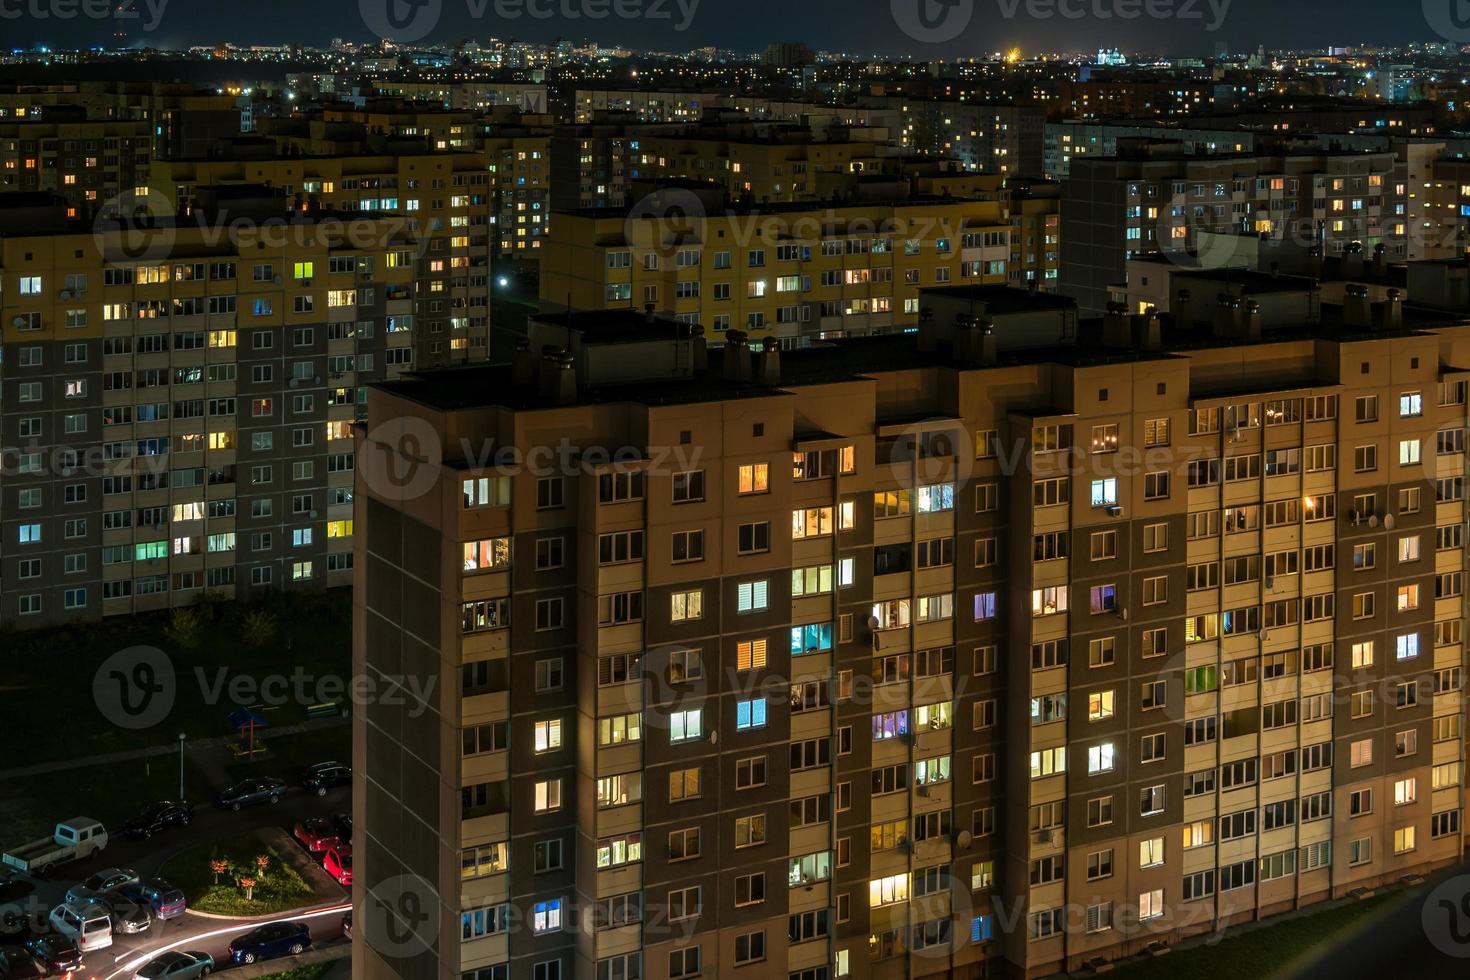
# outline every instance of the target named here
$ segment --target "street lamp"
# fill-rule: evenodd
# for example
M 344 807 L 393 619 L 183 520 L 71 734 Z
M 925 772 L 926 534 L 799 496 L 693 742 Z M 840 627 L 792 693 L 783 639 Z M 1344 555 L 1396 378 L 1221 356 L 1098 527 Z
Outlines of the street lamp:
M 180 763 L 179 802 L 185 801 L 184 772 L 184 749 L 186 738 L 186 734 L 182 732 L 178 736 L 179 742 L 180 758 Z

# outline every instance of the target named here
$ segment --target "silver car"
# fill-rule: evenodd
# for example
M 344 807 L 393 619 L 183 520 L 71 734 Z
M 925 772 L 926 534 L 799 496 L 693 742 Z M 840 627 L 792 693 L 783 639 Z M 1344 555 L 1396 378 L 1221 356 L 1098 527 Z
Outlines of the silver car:
M 138 872 L 125 868 L 108 868 L 94 874 L 69 889 L 65 897 L 66 903 L 81 904 L 99 897 L 105 892 L 139 880 Z
M 135 902 L 116 892 L 107 892 L 94 902 L 107 908 L 112 919 L 114 934 L 135 934 L 145 931 L 151 926 L 153 919 L 151 910 L 148 906 Z

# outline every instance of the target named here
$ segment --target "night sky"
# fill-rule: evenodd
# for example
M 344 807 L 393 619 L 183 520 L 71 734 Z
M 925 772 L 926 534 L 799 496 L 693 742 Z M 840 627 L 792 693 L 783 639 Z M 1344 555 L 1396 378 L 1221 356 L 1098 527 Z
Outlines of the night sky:
M 374 38 L 359 7 L 399 3 L 399 24 L 412 22 L 412 3 L 442 5 L 436 28 L 424 39 L 451 42 L 472 36 L 545 41 L 561 38 L 675 50 L 711 45 L 757 51 L 773 40 L 802 40 L 819 49 L 947 59 L 1011 48 L 1089 51 L 1101 45 L 1152 53 L 1209 54 L 1221 40 L 1233 51 L 1253 50 L 1258 44 L 1311 48 L 1370 42 L 1379 44 L 1439 40 L 1424 14 L 1427 9 L 1441 18 L 1450 7 L 1470 8 L 1464 0 L 1349 0 L 377 0 L 125 0 L 135 5 L 136 19 L 126 21 L 130 43 L 174 48 L 215 42 L 324 44 L 336 36 L 362 41 Z M 113 21 L 76 16 L 64 20 L 56 14 L 91 7 L 107 0 L 0 0 L 0 44 L 11 47 L 45 44 L 61 47 L 106 43 L 113 33 Z M 614 10 L 617 3 L 661 14 L 644 18 L 567 16 L 562 11 Z M 899 28 L 891 5 L 914 22 L 932 26 L 931 40 L 919 40 Z M 523 11 L 515 20 L 498 15 L 507 4 Z M 913 17 L 917 4 L 930 4 L 925 22 Z M 1176 12 L 1168 18 L 1147 15 L 1149 9 Z M 524 12 L 529 6 L 553 16 L 537 18 Z M 1118 14 L 1137 10 L 1141 15 L 1125 20 Z

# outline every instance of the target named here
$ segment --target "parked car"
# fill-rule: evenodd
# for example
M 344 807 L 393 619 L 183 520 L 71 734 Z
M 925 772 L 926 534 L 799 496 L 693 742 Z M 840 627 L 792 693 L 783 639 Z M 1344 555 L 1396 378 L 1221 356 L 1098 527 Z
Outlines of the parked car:
M 72 941 L 83 954 L 108 947 L 113 944 L 113 923 L 109 911 L 103 906 L 89 902 L 84 904 L 66 903 L 52 910 L 48 922 L 53 931 Z
M 302 777 L 302 786 L 320 797 L 325 795 L 330 789 L 351 784 L 352 772 L 351 767 L 334 761 L 315 764 L 305 770 Z
M 102 893 L 139 880 L 139 876 L 134 870 L 123 868 L 108 868 L 96 873 L 69 889 L 65 896 L 65 902 L 77 904 L 99 897 Z
M 247 964 L 288 955 L 296 955 L 313 947 L 308 927 L 303 923 L 287 921 L 272 923 L 258 927 L 230 942 L 227 948 L 231 961 L 237 964 Z
M 116 890 L 105 893 L 93 902 L 105 907 L 112 916 L 114 933 L 130 935 L 145 931 L 151 927 L 153 918 L 151 909 L 147 902 L 134 902 Z
M 23 947 L 15 946 L 0 948 L 0 977 L 4 980 L 38 980 L 47 976 L 45 966 Z
M 214 960 L 208 953 L 197 951 L 171 951 L 160 955 L 138 970 L 134 980 L 191 980 L 209 975 L 215 968 Z
M 221 806 L 236 811 L 244 806 L 268 803 L 273 804 L 278 803 L 286 788 L 285 782 L 276 778 L 262 777 L 244 780 L 229 787 L 220 793 L 218 801 Z
M 53 865 L 76 859 L 82 859 L 105 849 L 110 837 L 101 823 L 91 818 L 79 817 L 57 823 L 51 837 L 32 841 L 4 853 L 0 860 L 6 865 L 34 875 Z
M 182 890 L 159 878 L 152 878 L 122 886 L 115 891 L 130 900 L 148 907 L 157 919 L 164 920 L 170 919 L 182 914 L 186 909 L 186 899 Z
M 49 934 L 28 940 L 24 945 L 28 952 L 43 964 L 49 976 L 66 976 L 81 970 L 83 961 L 80 951 L 74 942 L 59 934 Z
M 329 817 L 312 817 L 298 822 L 293 829 L 293 837 L 312 853 L 321 852 L 338 840 L 336 824 Z
M 345 887 L 352 885 L 352 853 L 350 845 L 340 845 L 326 851 L 323 861 L 323 868 L 341 885 Z
M 141 810 L 139 814 L 124 824 L 122 829 L 127 835 L 136 839 L 146 839 L 159 832 L 174 827 L 188 826 L 193 817 L 193 805 L 185 801 L 161 801 L 149 805 Z

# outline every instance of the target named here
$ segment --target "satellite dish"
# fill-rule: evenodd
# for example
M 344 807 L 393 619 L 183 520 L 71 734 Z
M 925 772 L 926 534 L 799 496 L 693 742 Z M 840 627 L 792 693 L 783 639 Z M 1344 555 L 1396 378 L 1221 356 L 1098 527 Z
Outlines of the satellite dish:
M 966 830 L 961 830 L 956 837 L 956 844 L 960 849 L 968 848 L 972 841 L 972 836 L 970 831 Z
M 1391 514 L 1383 516 L 1383 527 L 1388 530 L 1393 530 L 1396 524 L 1396 518 Z
M 870 631 L 876 631 L 880 625 L 880 621 L 876 615 L 870 615 L 867 621 L 867 626 Z
M 1376 514 L 1370 516 L 1367 523 L 1370 528 L 1377 528 L 1380 522 L 1378 517 Z

